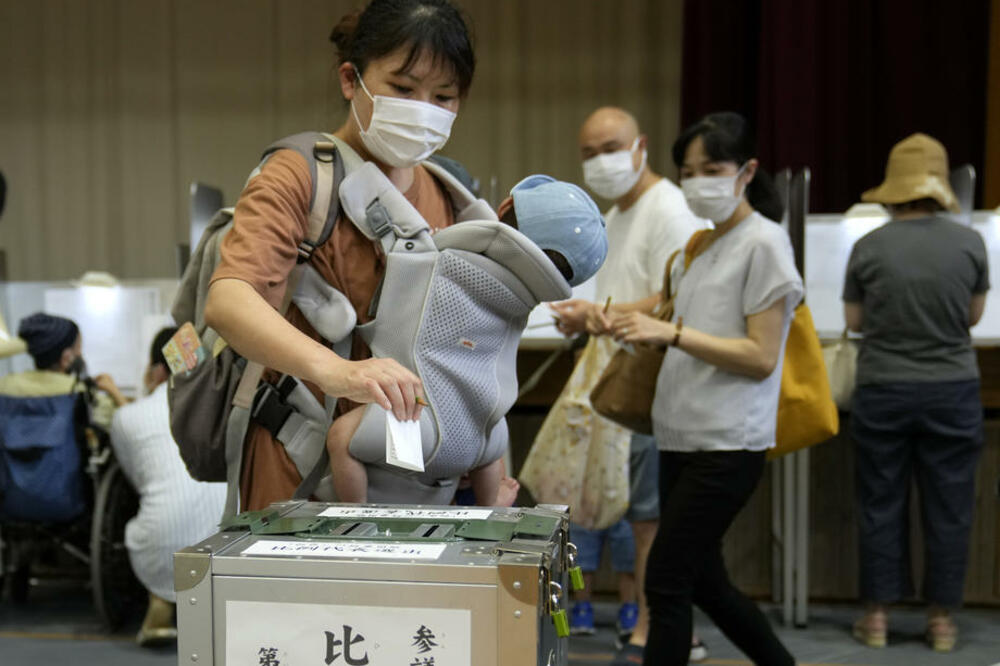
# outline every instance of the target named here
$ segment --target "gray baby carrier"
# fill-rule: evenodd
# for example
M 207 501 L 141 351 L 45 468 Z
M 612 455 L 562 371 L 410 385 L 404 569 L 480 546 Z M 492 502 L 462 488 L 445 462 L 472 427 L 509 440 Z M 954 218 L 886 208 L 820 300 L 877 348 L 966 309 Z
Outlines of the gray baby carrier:
M 366 163 L 349 170 L 339 189 L 342 210 L 365 236 L 380 243 L 387 258 L 385 275 L 373 306 L 374 319 L 353 329 L 370 347 L 374 357 L 391 357 L 420 376 L 429 406 L 422 410 L 420 425 L 425 471 L 413 472 L 385 463 L 386 413 L 380 406 L 369 403 L 350 445 L 350 454 L 367 465 L 369 502 L 450 503 L 460 475 L 501 458 L 509 442 L 505 417 L 517 396 L 516 357 L 518 344 L 529 314 L 539 302 L 569 298 L 572 289 L 547 256 L 527 237 L 497 219 L 489 205 L 475 198 L 450 174 L 431 162 L 424 165 L 445 185 L 456 208 L 456 225 L 432 234 L 427 222 L 374 164 Z M 323 499 L 332 499 L 332 485 L 325 479 L 315 493 Z M 315 284 L 315 279 L 302 282 L 296 300 Z
M 418 212 L 373 164 L 363 162 L 351 148 L 331 135 L 302 134 L 276 143 L 267 152 L 287 147 L 300 153 L 312 169 L 313 185 L 310 239 L 300 249 L 303 260 L 288 282 L 295 287 L 290 299 L 337 354 L 349 359 L 353 334 L 361 335 L 376 357 L 392 357 L 421 377 L 430 406 L 422 409 L 421 428 L 425 472 L 412 473 L 385 463 L 385 411 L 369 404 L 350 446 L 352 455 L 367 465 L 370 502 L 443 504 L 450 502 L 461 474 L 501 457 L 508 442 L 504 416 L 516 399 L 516 348 L 529 312 L 539 302 L 569 298 L 571 287 L 541 250 L 523 235 L 498 220 L 487 202 L 476 198 L 452 174 L 431 160 L 422 164 L 446 187 L 459 223 L 434 235 Z M 231 412 L 221 415 L 225 438 L 224 467 L 230 487 L 226 513 L 231 516 L 236 509 L 244 436 L 249 421 L 263 425 L 284 447 L 303 479 L 294 496 L 335 500 L 325 443 L 337 400 L 327 397 L 320 403 L 299 379 L 285 375 L 277 383 L 258 382 L 262 368 L 255 363 L 230 375 L 240 382 Z M 380 244 L 386 256 L 386 273 L 370 309 L 375 319 L 358 327 L 353 305 L 314 270 L 307 260 L 329 235 L 339 210 L 367 237 Z M 220 212 L 219 221 L 207 231 L 196 254 L 205 265 L 190 265 L 182 295 L 174 307 L 175 320 L 192 321 L 208 348 L 216 335 L 204 323 L 202 310 L 223 235 L 231 225 L 231 210 Z M 252 396 L 240 405 L 241 392 Z M 211 461 L 223 454 L 211 452 Z

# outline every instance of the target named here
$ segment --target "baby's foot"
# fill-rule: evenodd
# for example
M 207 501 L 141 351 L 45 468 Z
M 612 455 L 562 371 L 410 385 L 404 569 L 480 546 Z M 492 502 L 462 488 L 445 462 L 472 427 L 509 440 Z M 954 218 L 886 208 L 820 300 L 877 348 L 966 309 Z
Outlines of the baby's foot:
M 511 477 L 505 477 L 500 480 L 497 496 L 493 506 L 507 507 L 514 506 L 520 486 L 518 481 Z

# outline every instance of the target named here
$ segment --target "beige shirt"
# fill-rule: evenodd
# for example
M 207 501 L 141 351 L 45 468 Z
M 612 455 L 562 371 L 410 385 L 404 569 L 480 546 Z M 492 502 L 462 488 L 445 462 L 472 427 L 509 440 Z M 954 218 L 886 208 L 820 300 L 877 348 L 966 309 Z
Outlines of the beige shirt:
M 68 394 L 75 391 L 82 392 L 85 388 L 73 375 L 49 370 L 31 370 L 0 377 L 0 394 L 15 397 L 47 397 Z M 109 430 L 116 406 L 110 396 L 99 390 L 96 394 L 96 404 L 91 407 L 91 422 Z

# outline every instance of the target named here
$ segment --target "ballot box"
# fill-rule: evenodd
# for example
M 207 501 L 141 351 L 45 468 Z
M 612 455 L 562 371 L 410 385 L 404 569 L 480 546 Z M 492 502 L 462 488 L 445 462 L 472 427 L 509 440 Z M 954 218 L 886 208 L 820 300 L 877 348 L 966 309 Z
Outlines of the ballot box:
M 542 505 L 532 508 L 439 507 L 408 505 L 354 505 L 293 501 L 273 504 L 266 510 L 241 514 L 208 539 L 175 554 L 175 585 L 177 593 L 178 658 L 180 666 L 566 666 L 568 582 L 581 580 L 574 565 L 575 549 L 568 542 L 569 512 L 565 506 Z

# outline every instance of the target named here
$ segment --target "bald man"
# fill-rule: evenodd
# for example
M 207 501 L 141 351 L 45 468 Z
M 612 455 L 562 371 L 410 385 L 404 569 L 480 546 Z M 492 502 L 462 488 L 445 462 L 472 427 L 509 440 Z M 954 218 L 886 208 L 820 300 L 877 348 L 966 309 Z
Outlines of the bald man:
M 615 203 L 605 215 L 609 248 L 606 261 L 596 275 L 596 302 L 575 299 L 551 305 L 559 321 L 558 329 L 567 336 L 587 331 L 588 322 L 609 298 L 620 303 L 640 300 L 662 289 L 665 267 L 670 254 L 682 247 L 694 232 L 709 225 L 691 214 L 680 188 L 652 170 L 647 161 L 647 136 L 642 134 L 633 115 L 618 107 L 602 107 L 593 112 L 582 125 L 579 136 L 579 146 L 585 183 L 596 195 Z M 624 604 L 619 614 L 619 646 L 622 650 L 616 662 L 629 663 L 645 644 L 648 625 L 648 612 L 643 588 L 647 558 L 659 519 L 658 475 L 659 457 L 653 436 L 632 434 L 630 445 L 630 506 L 624 518 L 631 524 L 635 545 L 634 567 L 638 617 L 630 617 Z M 594 541 L 593 534 L 574 526 L 574 542 L 579 547 L 582 541 Z M 704 657 L 703 650 L 692 649 L 692 660 Z M 608 359 L 615 348 L 609 343 L 605 352 Z

